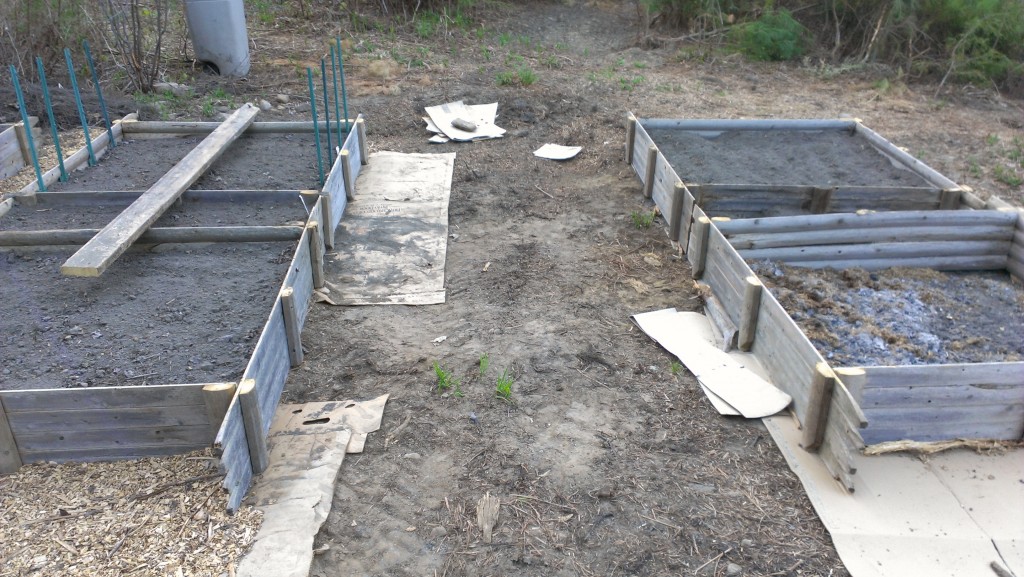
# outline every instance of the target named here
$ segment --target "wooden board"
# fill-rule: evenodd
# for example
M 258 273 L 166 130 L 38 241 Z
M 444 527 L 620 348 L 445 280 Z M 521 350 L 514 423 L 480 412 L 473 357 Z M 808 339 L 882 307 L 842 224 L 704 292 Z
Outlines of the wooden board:
M 23 462 L 20 457 L 14 433 L 9 424 L 8 417 L 5 410 L 2 397 L 0 397 L 0 475 L 16 473 L 19 470 Z
M 104 228 L 88 243 L 66 261 L 61 268 L 62 275 L 98 277 L 186 190 L 201 176 L 254 119 L 259 109 L 251 104 L 247 104 L 240 108 L 162 177 L 143 195 Z
M 127 386 L 66 389 L 47 389 L 16 391 L 0 391 L 9 419 L 13 413 L 30 412 L 67 411 L 103 409 L 130 409 L 144 407 L 204 406 L 202 391 L 204 384 L 185 384 L 183 385 L 160 385 L 140 387 Z
M 838 270 L 853 268 L 861 268 L 867 270 L 878 270 L 896 267 L 927 268 L 944 271 L 987 270 L 1003 270 L 1008 268 L 1008 261 L 1006 255 L 984 255 L 982 256 L 956 256 L 948 257 L 942 256 L 910 258 L 886 258 L 847 260 L 842 259 L 792 262 L 793 266 L 809 268 L 832 268 Z
M 896 259 L 933 257 L 992 256 L 1001 255 L 1005 257 L 1010 247 L 1010 241 L 988 241 L 947 240 L 920 242 L 916 241 L 802 246 L 741 250 L 740 255 L 747 260 L 770 260 L 788 263 L 798 263 L 804 261 L 825 261 L 834 260 L 849 261 L 879 259 Z
M 48 206 L 93 206 L 105 204 L 118 204 L 126 206 L 140 197 L 146 191 L 90 191 L 86 192 L 54 192 L 36 193 L 35 199 L 38 204 Z M 189 189 L 180 196 L 183 201 L 238 202 L 275 202 L 282 203 L 300 200 L 302 191 L 298 190 L 204 190 Z
M 272 242 L 297 241 L 300 237 L 304 228 L 296 226 L 224 226 L 220 227 L 166 227 L 146 229 L 135 242 L 141 244 L 232 242 Z M 98 229 L 74 229 L 68 230 L 14 231 L 0 231 L 0 246 L 82 245 L 86 243 L 98 233 Z
M 826 231 L 877 228 L 889 228 L 923 226 L 938 227 L 956 227 L 980 225 L 1010 226 L 1016 222 L 1016 215 L 1002 211 L 986 211 L 965 210 L 961 211 L 917 211 L 874 213 L 850 213 L 796 216 L 792 217 L 771 217 L 723 222 L 718 225 L 722 233 L 728 237 L 739 234 L 758 234 L 784 232 Z
M 156 457 L 177 455 L 201 449 L 209 444 L 161 444 L 163 445 L 139 446 L 125 446 L 93 448 L 89 449 L 79 448 L 68 450 L 54 450 L 26 453 L 26 463 L 67 462 L 84 462 L 126 460 L 131 460 L 149 457 Z
M 54 451 L 62 451 L 69 454 L 79 450 L 104 449 L 128 449 L 142 447 L 169 445 L 200 448 L 207 446 L 213 441 L 208 424 L 198 425 L 186 425 L 155 428 L 153 427 L 93 429 L 81 431 L 50 431 L 18 433 L 16 436 L 19 449 L 25 461 L 33 460 L 32 455 Z
M 863 138 L 882 154 L 890 159 L 896 164 L 902 165 L 914 172 L 939 189 L 952 189 L 961 190 L 957 184 L 903 150 L 897 147 L 876 132 L 858 122 L 856 126 L 855 133 Z
M 943 386 L 897 386 L 865 389 L 859 404 L 867 414 L 874 409 L 881 409 L 903 407 L 931 407 L 937 409 L 945 407 L 965 407 L 977 405 L 998 405 L 1005 406 L 1024 403 L 1024 383 L 1009 385 L 952 384 Z
M 253 474 L 240 406 L 236 395 L 229 408 L 214 444 L 215 451 L 221 459 L 221 466 L 224 470 L 225 476 L 222 486 L 229 492 L 228 511 L 232 512 L 237 510 L 251 483 Z
M 859 124 L 856 120 L 834 119 L 639 119 L 638 131 L 641 126 L 652 129 L 672 129 L 701 132 L 717 132 L 741 130 L 746 131 L 798 131 L 802 130 L 819 131 L 827 130 L 842 131 L 855 131 Z
M 728 237 L 730 244 L 738 250 L 775 248 L 782 247 L 819 246 L 862 242 L 878 243 L 882 242 L 963 241 L 979 240 L 1008 241 L 1013 234 L 1013 228 L 1003 225 L 975 225 L 955 228 L 927 226 L 889 228 L 873 228 L 838 230 L 819 230 L 754 234 L 736 234 Z
M 865 394 L 868 389 L 907 386 L 926 387 L 956 385 L 1024 385 L 1024 362 L 996 363 L 972 363 L 932 365 L 889 366 L 872 366 L 856 367 L 864 371 L 864 386 Z
M 24 412 L 10 413 L 11 428 L 18 434 L 24 434 L 46 432 L 60 432 L 74 435 L 79 432 L 117 428 L 131 428 L 146 427 L 155 428 L 208 425 L 208 418 L 204 406 L 192 405 L 177 406 L 100 409 Z
M 961 407 L 945 407 L 937 410 L 933 407 L 874 409 L 867 411 L 870 424 L 862 433 L 865 443 L 872 444 L 889 441 L 910 440 L 925 442 L 958 439 L 982 439 L 1019 440 L 1024 432 L 1024 404 L 1002 405 L 995 404 Z
M 135 136 L 150 134 L 188 135 L 209 134 L 218 128 L 221 123 L 215 122 L 166 121 L 132 121 L 124 123 L 125 133 Z M 312 121 L 276 121 L 272 122 L 254 122 L 246 128 L 245 134 L 272 134 L 311 133 L 315 130 Z M 319 121 L 319 128 L 321 132 L 327 131 L 328 125 L 325 121 Z M 350 126 L 359 119 L 349 119 Z M 334 131 L 336 123 L 332 121 L 330 125 Z

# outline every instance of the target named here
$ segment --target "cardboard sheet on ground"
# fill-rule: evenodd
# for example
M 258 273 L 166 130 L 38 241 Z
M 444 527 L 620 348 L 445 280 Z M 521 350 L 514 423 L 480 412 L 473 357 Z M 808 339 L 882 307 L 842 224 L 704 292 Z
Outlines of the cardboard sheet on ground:
M 554 160 L 567 160 L 573 158 L 582 150 L 582 146 L 567 146 L 549 143 L 546 143 L 532 153 L 536 156 L 542 158 Z
M 1000 455 L 986 455 L 960 449 L 921 458 L 905 454 L 854 457 L 856 492 L 849 495 L 829 474 L 819 458 L 799 447 L 800 433 L 792 418 L 779 416 L 764 419 L 773 438 L 800 479 L 812 503 L 829 532 L 844 563 L 853 577 L 902 577 L 917 575 L 932 577 L 997 577 L 990 565 L 994 562 L 1020 576 L 1024 573 L 1024 451 L 1016 450 Z
M 360 451 L 367 434 L 379 429 L 388 394 L 363 402 L 348 401 L 278 406 L 267 443 L 271 460 L 268 469 L 257 479 L 252 494 L 256 506 L 264 512 L 264 520 L 250 551 L 241 561 L 236 574 L 240 577 L 308 577 L 313 557 L 313 541 L 331 508 L 335 484 L 345 453 Z M 353 440 L 358 438 L 358 451 L 354 451 Z
M 455 154 L 403 154 L 391 152 L 377 152 L 370 155 L 369 164 L 361 172 L 356 184 L 356 199 L 349 203 L 336 233 L 335 242 L 336 252 L 325 257 L 325 270 L 328 291 L 317 291 L 313 297 L 319 302 L 336 305 L 365 305 L 388 304 L 421 305 L 444 303 L 446 295 L 444 284 L 448 228 L 448 208 Z
M 712 402 L 722 414 L 739 414 L 748 418 L 758 418 L 774 414 L 786 408 L 791 402 L 791 397 L 753 372 L 745 368 L 743 362 L 715 347 L 709 339 L 710 328 L 709 321 L 700 313 L 678 312 L 674 309 L 666 309 L 637 315 L 633 317 L 642 330 L 680 360 L 697 378 Z
M 459 141 L 468 141 L 503 137 L 506 130 L 495 125 L 497 113 L 497 103 L 477 105 L 465 105 L 463 100 L 425 108 L 429 118 L 427 129 L 432 132 L 437 132 L 452 140 Z M 452 127 L 452 120 L 461 119 L 472 122 L 476 125 L 476 130 L 471 132 Z

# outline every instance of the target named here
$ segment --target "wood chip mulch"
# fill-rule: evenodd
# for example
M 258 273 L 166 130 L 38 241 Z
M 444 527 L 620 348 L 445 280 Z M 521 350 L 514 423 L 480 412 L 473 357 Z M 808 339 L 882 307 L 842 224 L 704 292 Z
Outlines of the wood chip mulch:
M 234 567 L 252 543 L 263 519 L 260 511 L 244 505 L 233 517 L 226 513 L 227 496 L 213 458 L 203 451 L 182 456 L 102 463 L 41 464 L 25 466 L 16 475 L 0 476 L 0 577 L 27 576 L 125 576 L 214 577 L 234 575 Z

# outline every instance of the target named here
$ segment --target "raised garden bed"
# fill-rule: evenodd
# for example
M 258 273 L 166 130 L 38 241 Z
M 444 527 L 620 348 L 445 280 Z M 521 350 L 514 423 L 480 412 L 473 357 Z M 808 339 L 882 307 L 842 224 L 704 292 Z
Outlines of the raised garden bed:
M 220 123 L 117 123 L 113 135 L 123 143 L 109 152 L 104 141 L 94 141 L 98 157 L 108 152 L 106 160 L 60 184 L 51 170 L 46 183 L 51 192 L 22 191 L 14 208 L 0 220 L 0 268 L 9 281 L 0 288 L 13 329 L 3 335 L 4 370 L 0 375 L 0 472 L 12 472 L 25 462 L 118 459 L 181 453 L 213 445 L 221 460 L 231 510 L 238 506 L 255 472 L 265 466 L 265 438 L 290 367 L 302 362 L 300 336 L 314 286 L 322 286 L 323 253 L 333 244 L 333 236 L 365 155 L 365 131 L 361 117 L 355 122 L 322 190 L 316 190 L 311 123 L 253 123 L 239 140 L 124 253 L 92 279 L 61 275 L 61 264 L 99 232 L 196 145 L 198 138 L 173 136 L 214 132 Z M 142 137 L 136 142 L 124 143 L 125 135 Z
M 1013 357 L 993 362 L 877 365 L 828 362 L 825 351 L 814 345 L 751 268 L 750 263 L 776 262 L 800 267 L 846 271 L 871 271 L 898 267 L 985 271 L 1022 278 L 1024 274 L 1024 215 L 997 199 L 981 200 L 855 121 L 716 121 L 639 120 L 628 116 L 627 158 L 670 224 L 670 236 L 685 249 L 695 278 L 707 287 L 708 308 L 724 339 L 755 355 L 775 384 L 793 397 L 792 411 L 802 427 L 804 447 L 818 452 L 832 474 L 851 490 L 855 487 L 851 455 L 869 443 L 897 440 L 931 441 L 961 438 L 1019 439 L 1024 431 L 1024 363 Z M 766 142 L 772 139 L 753 136 L 729 138 L 729 132 L 785 132 L 778 141 L 815 137 L 863 138 L 862 150 L 880 156 L 918 181 L 916 185 L 896 187 L 883 174 L 877 186 L 865 186 L 872 180 L 815 182 L 775 182 L 765 178 L 753 185 L 735 184 L 745 178 L 756 179 L 737 158 L 754 158 L 763 152 L 756 147 L 731 151 L 738 175 L 729 182 L 685 183 L 666 156 L 646 129 L 658 131 L 680 130 L 686 137 L 674 139 L 698 144 L 712 134 L 721 142 Z M 802 174 L 803 157 L 785 158 L 783 169 L 772 174 Z M 848 155 L 826 155 L 832 172 L 854 173 L 843 167 Z M 821 165 L 805 174 L 828 174 Z

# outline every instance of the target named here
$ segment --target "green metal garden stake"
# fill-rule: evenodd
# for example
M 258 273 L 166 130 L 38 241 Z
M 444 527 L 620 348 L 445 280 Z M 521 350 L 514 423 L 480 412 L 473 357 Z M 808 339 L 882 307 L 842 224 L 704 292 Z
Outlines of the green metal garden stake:
M 68 175 L 65 166 L 62 151 L 59 140 L 59 133 L 56 123 L 42 59 L 36 56 L 36 61 L 43 95 L 51 131 L 51 135 L 55 146 L 60 174 L 60 181 L 65 183 L 68 179 Z
M 22 119 L 24 131 L 34 168 L 37 180 L 38 190 L 42 192 L 46 191 L 45 185 L 40 168 L 37 154 L 32 133 L 32 128 L 30 124 L 23 93 L 21 89 L 16 67 L 10 64 L 10 70 L 18 104 Z
M 320 135 L 317 112 L 316 111 L 316 91 L 315 93 L 312 77 L 312 69 L 307 66 L 307 75 L 308 85 L 311 101 L 311 110 L 315 137 L 319 182 L 321 186 L 324 184 L 324 173 L 322 157 Z
M 83 128 L 88 156 L 88 162 L 89 166 L 94 166 L 97 161 L 93 150 L 91 137 L 89 131 L 89 127 L 81 97 L 74 68 L 69 48 L 65 48 L 64 53 L 71 83 L 81 124 Z

